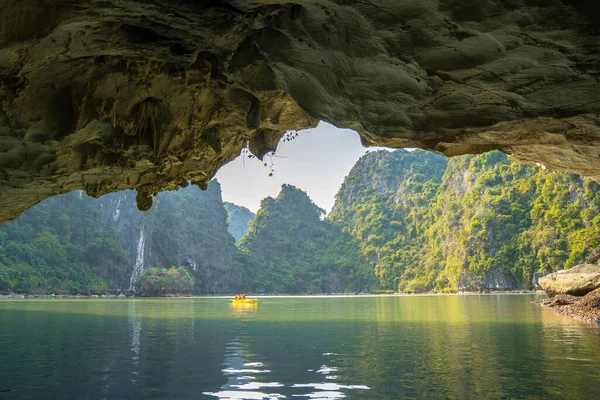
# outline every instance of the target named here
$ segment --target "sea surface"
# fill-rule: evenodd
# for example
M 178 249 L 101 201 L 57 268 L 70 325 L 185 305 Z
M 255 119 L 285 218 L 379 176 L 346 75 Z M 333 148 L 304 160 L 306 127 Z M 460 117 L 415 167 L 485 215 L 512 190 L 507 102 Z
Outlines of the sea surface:
M 261 298 L 257 307 L 232 307 L 225 298 L 16 300 L 0 301 L 0 392 L 1 399 L 356 399 L 600 399 L 600 329 L 560 316 L 530 303 L 536 295 L 498 295 L 291 297 Z

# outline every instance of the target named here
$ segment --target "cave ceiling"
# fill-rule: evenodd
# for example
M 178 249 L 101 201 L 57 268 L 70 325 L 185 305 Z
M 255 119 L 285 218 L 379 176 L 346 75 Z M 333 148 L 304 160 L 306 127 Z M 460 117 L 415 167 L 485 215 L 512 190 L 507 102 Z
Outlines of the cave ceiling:
M 138 208 L 148 209 L 156 192 L 184 187 L 190 182 L 203 188 L 221 166 L 235 158 L 246 145 L 257 157 L 273 150 L 284 132 L 314 126 L 320 119 L 358 132 L 364 145 L 423 148 L 450 156 L 500 149 L 519 161 L 577 173 L 600 181 L 600 7 L 596 0 L 325 0 L 284 2 L 272 0 L 152 0 L 2 0 L 0 8 L 0 222 L 10 220 L 41 199 L 80 188 L 93 196 L 126 189 L 136 189 Z

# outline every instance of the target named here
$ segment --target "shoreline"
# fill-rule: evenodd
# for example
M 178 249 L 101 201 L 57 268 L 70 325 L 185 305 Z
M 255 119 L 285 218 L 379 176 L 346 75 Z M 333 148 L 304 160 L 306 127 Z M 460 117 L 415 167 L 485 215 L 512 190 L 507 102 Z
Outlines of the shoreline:
M 527 291 L 521 290 L 477 292 L 450 292 L 400 293 L 343 293 L 321 294 L 272 294 L 250 295 L 247 297 L 260 299 L 277 298 L 332 298 L 355 297 L 381 297 L 442 296 L 479 296 L 502 295 L 544 295 L 546 298 L 537 298 L 529 303 L 549 310 L 558 315 L 567 317 L 593 325 L 600 325 L 600 289 L 581 297 L 562 295 L 549 298 L 544 291 Z M 122 293 L 106 295 L 35 295 L 13 294 L 0 294 L 0 300 L 72 300 L 132 300 L 149 299 L 147 300 L 168 299 L 231 299 L 236 295 L 173 295 L 153 297 L 136 296 L 130 293 Z
M 473 291 L 449 292 L 400 293 L 402 292 L 386 293 L 332 293 L 310 294 L 266 294 L 248 295 L 248 297 L 257 298 L 276 298 L 283 297 L 292 298 L 315 297 L 365 297 L 414 296 L 446 296 L 467 295 L 471 296 L 476 295 L 498 295 L 502 294 L 506 295 L 527 294 L 546 294 L 542 291 L 510 290 L 500 291 L 502 290 L 481 292 Z M 12 294 L 0 294 L 0 300 L 5 300 L 66 299 L 167 299 L 202 298 L 233 298 L 236 294 L 200 295 L 177 295 L 155 296 L 139 296 L 129 293 L 121 293 L 117 295 L 113 294 L 105 295 L 54 295 Z
M 533 301 L 532 303 L 545 308 L 552 310 L 555 314 L 596 325 L 600 325 L 600 288 L 580 297 L 563 294 L 557 295 L 552 298 L 542 299 Z

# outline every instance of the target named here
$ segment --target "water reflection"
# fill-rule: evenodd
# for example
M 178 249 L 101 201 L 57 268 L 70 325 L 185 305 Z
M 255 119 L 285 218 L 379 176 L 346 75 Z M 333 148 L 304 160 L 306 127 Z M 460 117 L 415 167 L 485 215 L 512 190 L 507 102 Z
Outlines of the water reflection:
M 415 296 L 324 299 L 263 299 L 260 308 L 230 309 L 223 299 L 191 299 L 112 301 L 0 302 L 0 389 L 17 390 L 14 394 L 0 395 L 23 399 L 185 399 L 192 398 L 227 399 L 273 399 L 288 398 L 311 399 L 488 398 L 577 399 L 598 398 L 600 377 L 596 372 L 600 359 L 600 330 L 553 314 L 530 303 L 531 296 Z
M 348 396 L 344 393 L 350 390 L 370 390 L 367 385 L 345 385 L 331 382 L 311 383 L 282 383 L 273 379 L 274 376 L 281 376 L 281 372 L 286 370 L 284 365 L 277 365 L 280 360 L 275 357 L 271 360 L 272 367 L 267 368 L 267 361 L 256 361 L 259 357 L 251 351 L 253 335 L 248 331 L 247 320 L 238 326 L 244 333 L 227 344 L 224 359 L 222 372 L 228 381 L 216 392 L 204 392 L 202 394 L 220 399 L 279 399 L 290 395 L 293 397 L 315 399 L 340 399 Z M 335 379 L 339 377 L 328 374 L 339 371 L 337 367 L 328 366 L 324 364 L 317 368 L 306 369 L 312 373 L 312 379 L 322 377 Z M 339 354 L 331 352 L 319 353 L 325 360 Z
M 253 357 L 248 349 L 247 344 L 243 344 L 242 339 L 238 337 L 227 344 L 222 371 L 228 381 L 222 386 L 220 391 L 214 392 L 203 392 L 204 395 L 216 397 L 220 399 L 272 399 L 282 397 L 279 393 L 264 393 L 256 390 L 282 387 L 285 385 L 275 382 L 258 382 L 240 383 L 240 381 L 255 380 L 257 374 L 266 374 L 272 371 L 265 368 L 263 362 L 247 361 Z
M 131 358 L 133 362 L 132 371 L 132 375 L 131 382 L 135 384 L 137 381 L 136 377 L 138 374 L 138 369 L 140 354 L 140 347 L 141 325 L 141 319 L 138 315 L 137 317 L 135 311 L 136 302 L 132 300 L 129 304 L 129 322 L 131 342 L 131 350 L 133 354 Z
M 242 313 L 247 313 L 256 312 L 258 309 L 258 304 L 256 303 L 248 304 L 230 303 L 230 309 L 237 313 L 244 314 Z

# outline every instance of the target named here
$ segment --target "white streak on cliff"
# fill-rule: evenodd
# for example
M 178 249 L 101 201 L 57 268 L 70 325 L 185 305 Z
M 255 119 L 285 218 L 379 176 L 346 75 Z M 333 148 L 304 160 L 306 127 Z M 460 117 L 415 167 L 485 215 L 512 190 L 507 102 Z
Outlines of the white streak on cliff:
M 120 213 L 120 209 L 119 209 L 121 202 L 123 198 L 121 197 L 119 197 L 116 205 L 114 214 L 113 216 L 113 220 L 116 222 L 118 220 Z
M 131 292 L 134 288 L 135 283 L 137 276 L 143 275 L 144 269 L 144 261 L 145 239 L 144 228 L 142 227 L 140 231 L 140 235 L 137 246 L 136 262 L 135 263 L 130 280 L 130 284 L 129 289 Z

